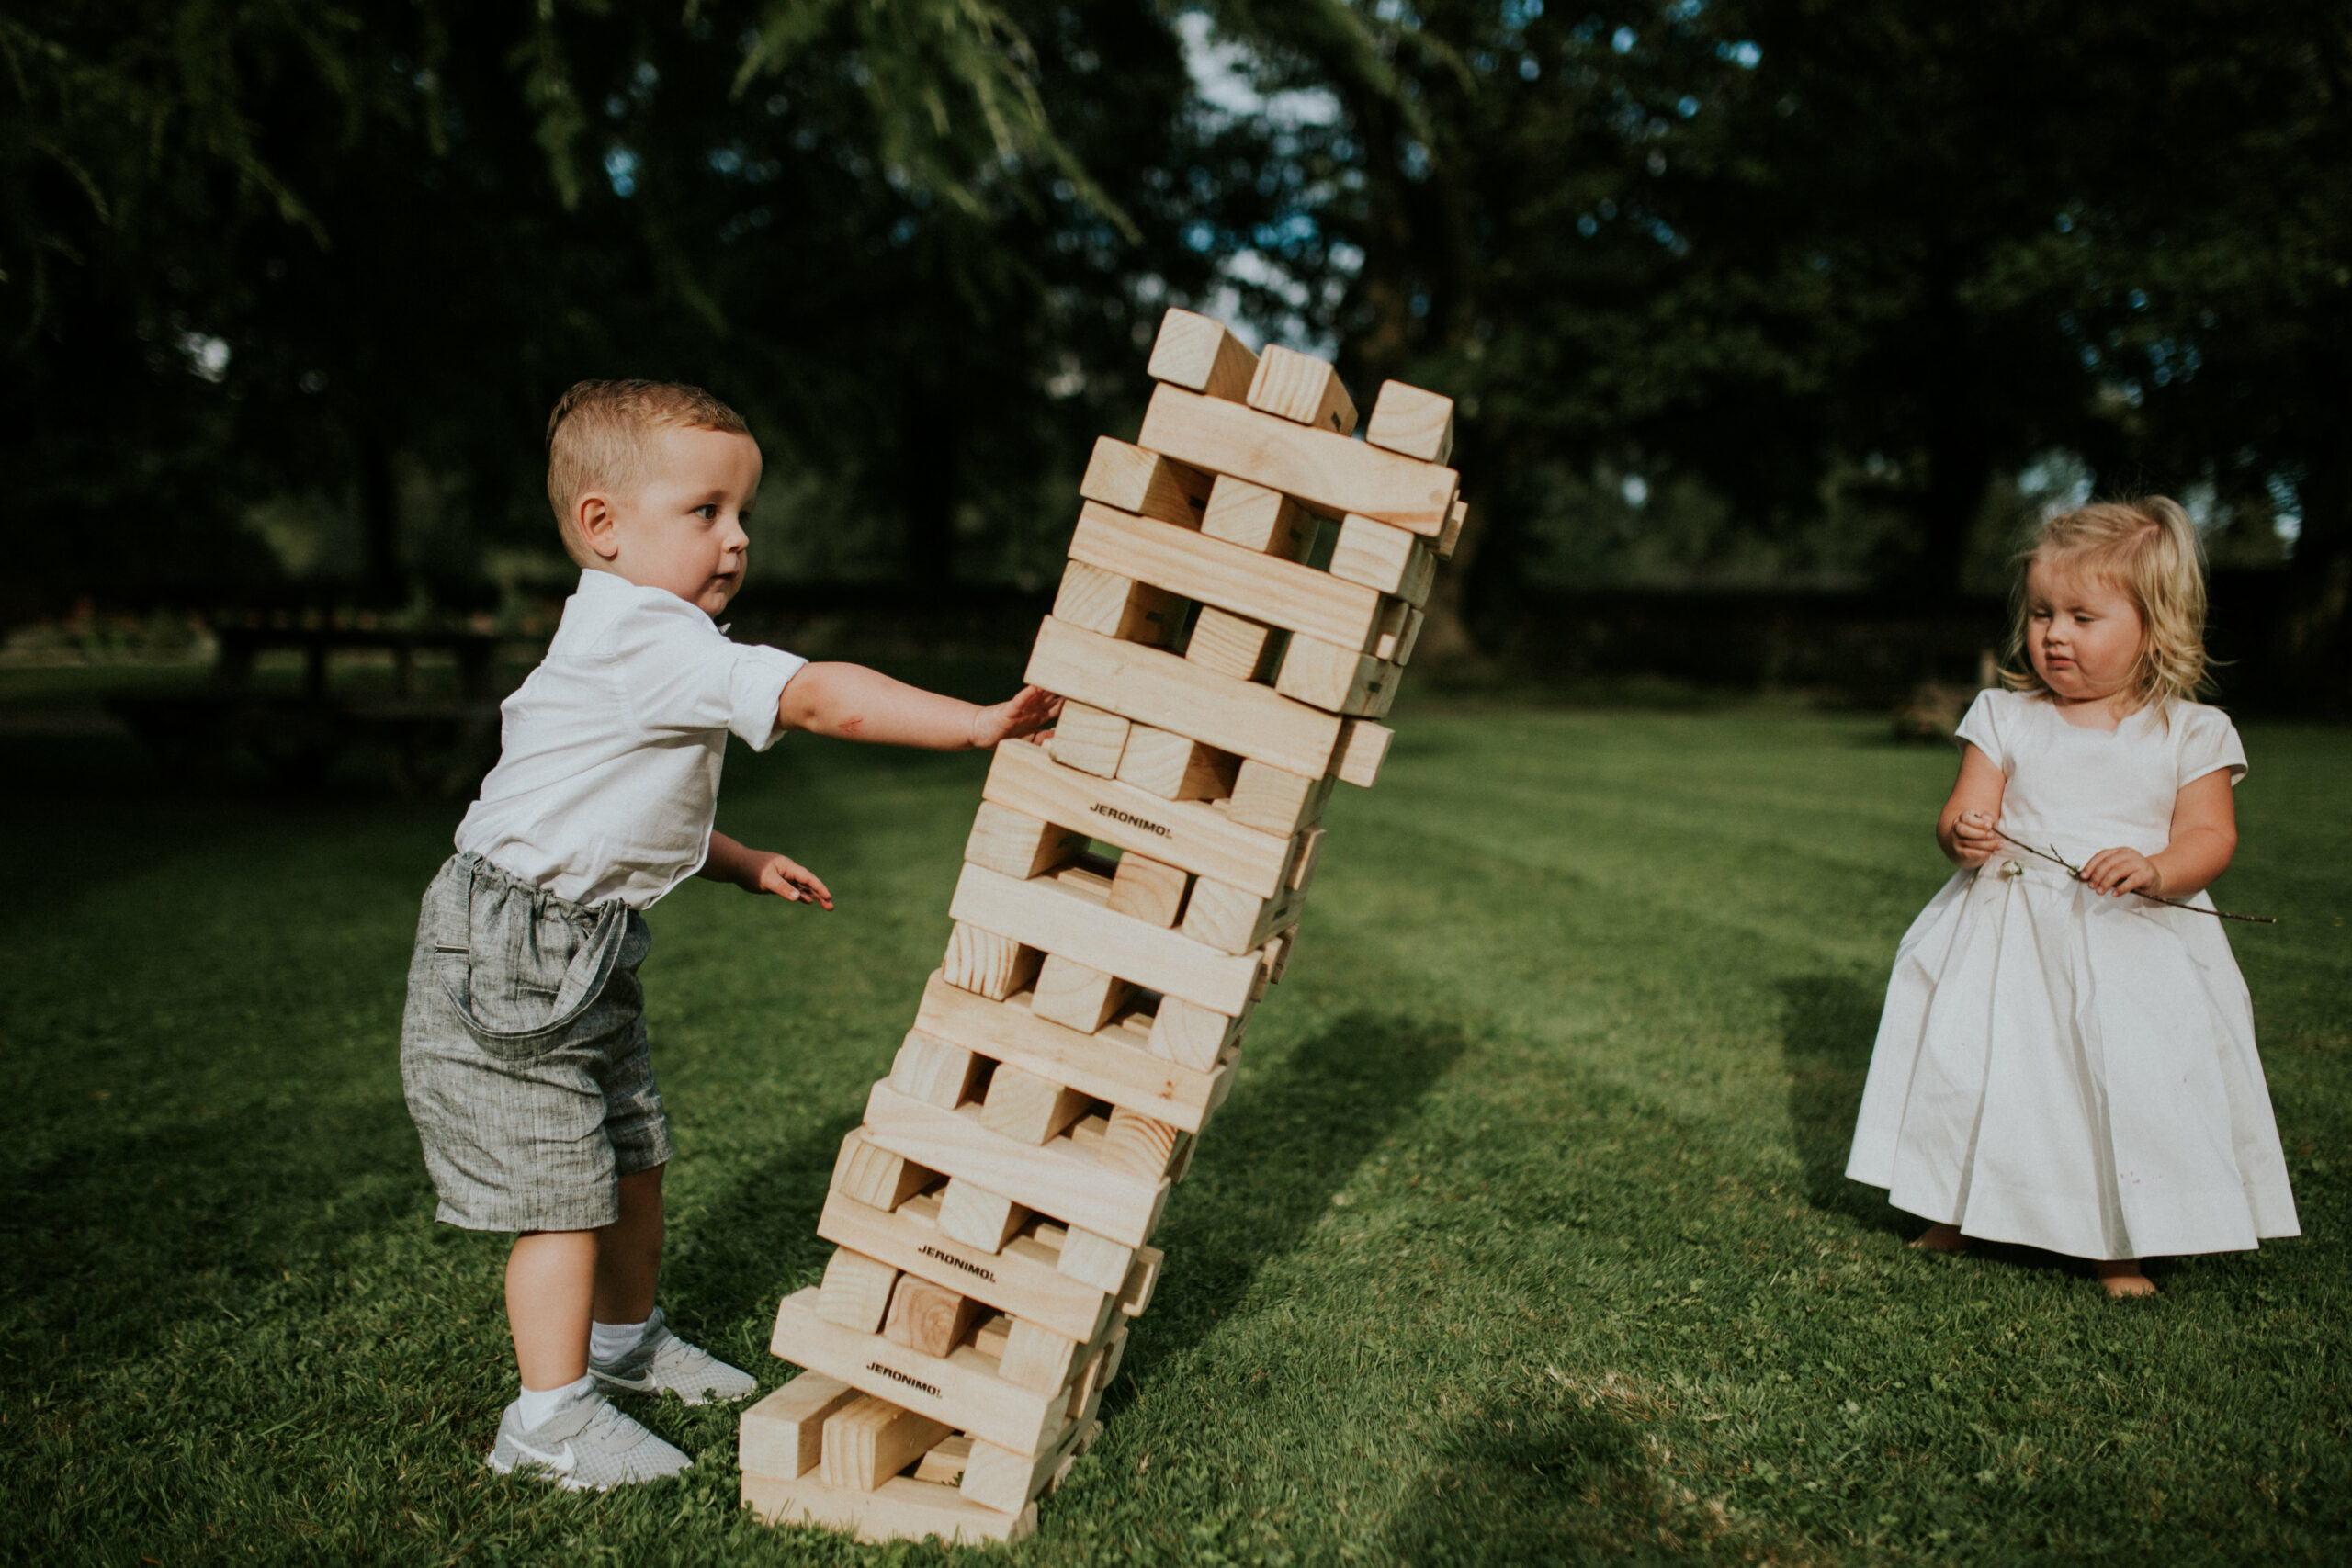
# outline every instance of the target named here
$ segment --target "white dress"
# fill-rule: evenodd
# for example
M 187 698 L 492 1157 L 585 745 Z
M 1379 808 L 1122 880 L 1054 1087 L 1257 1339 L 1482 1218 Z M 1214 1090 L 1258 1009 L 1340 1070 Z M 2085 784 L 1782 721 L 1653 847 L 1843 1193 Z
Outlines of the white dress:
M 2299 1235 L 2297 1217 L 2254 1034 L 2250 1001 L 2219 919 L 2135 897 L 2098 896 L 2055 866 L 2013 848 L 1952 877 L 1915 920 L 1899 945 L 1846 1173 L 1851 1179 L 1887 1189 L 1892 1205 L 1975 1236 L 2099 1260 L 2252 1249 L 2260 1238 Z M 2246 768 L 2235 730 L 2218 709 L 2182 701 L 2138 711 L 2110 732 L 2073 726 L 2040 695 L 1996 691 L 1981 694 L 1958 729 L 2007 775 L 1998 825 L 2005 835 L 2081 864 L 2098 850 L 2122 845 L 2151 854 L 2165 846 L 2177 792 L 2195 779 L 2226 767 L 2233 786 Z

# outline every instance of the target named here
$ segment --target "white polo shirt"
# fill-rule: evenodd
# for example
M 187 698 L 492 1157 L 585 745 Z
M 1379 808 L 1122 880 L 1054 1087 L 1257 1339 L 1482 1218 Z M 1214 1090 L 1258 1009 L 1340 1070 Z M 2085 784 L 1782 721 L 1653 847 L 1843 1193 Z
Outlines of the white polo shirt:
M 780 694 L 807 660 L 774 648 L 735 643 L 699 608 L 666 590 L 639 586 L 607 571 L 584 570 L 542 663 L 502 705 L 502 755 L 455 835 L 458 851 L 477 852 L 513 876 L 586 906 L 616 898 L 633 908 L 646 908 L 699 868 L 707 856 L 728 733 L 763 751 L 777 737 Z

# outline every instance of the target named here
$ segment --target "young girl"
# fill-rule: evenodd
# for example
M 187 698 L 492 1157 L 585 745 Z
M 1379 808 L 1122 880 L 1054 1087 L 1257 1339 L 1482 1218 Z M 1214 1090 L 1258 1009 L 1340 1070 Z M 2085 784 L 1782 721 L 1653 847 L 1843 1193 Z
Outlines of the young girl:
M 2221 711 L 2188 700 L 2203 677 L 2204 587 L 2195 529 L 2177 503 L 2154 499 L 2087 506 L 2046 524 L 2028 558 L 2010 648 L 2031 670 L 1979 696 L 1960 727 L 1962 765 L 1937 828 L 1943 852 L 1962 868 L 1914 922 L 1899 946 L 1846 1174 L 1933 1223 L 1914 1246 L 1959 1251 L 1971 1237 L 2021 1244 L 2092 1260 L 2111 1295 L 2152 1294 L 2142 1257 L 2253 1249 L 2259 1239 L 2300 1233 L 2255 1038 L 2247 993 L 2218 919 L 2137 895 L 2211 906 L 2202 890 L 2228 866 L 2236 844 L 2232 789 L 2247 770 L 2236 732 Z M 2026 846 L 2080 866 L 2080 880 Z

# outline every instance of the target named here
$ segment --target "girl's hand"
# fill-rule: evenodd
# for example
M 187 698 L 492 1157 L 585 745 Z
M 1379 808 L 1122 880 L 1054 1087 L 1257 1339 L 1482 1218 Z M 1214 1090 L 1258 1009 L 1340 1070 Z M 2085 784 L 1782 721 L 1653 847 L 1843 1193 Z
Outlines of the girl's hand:
M 1013 698 L 976 710 L 971 723 L 971 741 L 974 749 L 988 750 L 1009 739 L 1034 737 L 1058 718 L 1064 700 L 1034 686 L 1024 686 Z
M 747 852 L 748 863 L 738 884 L 750 893 L 776 895 L 788 901 L 814 903 L 830 911 L 833 907 L 831 892 L 817 876 L 784 854 L 771 852 Z
M 1962 865 L 1971 867 L 1980 865 L 2001 847 L 2004 840 L 1996 831 L 1992 815 L 1983 810 L 1968 810 L 1954 820 L 1951 832 L 1953 858 Z
M 2106 849 L 2093 855 L 2083 866 L 2081 880 L 2101 895 L 2114 896 L 2128 893 L 2143 893 L 2156 897 L 2164 895 L 2162 873 L 2149 857 L 2126 847 Z

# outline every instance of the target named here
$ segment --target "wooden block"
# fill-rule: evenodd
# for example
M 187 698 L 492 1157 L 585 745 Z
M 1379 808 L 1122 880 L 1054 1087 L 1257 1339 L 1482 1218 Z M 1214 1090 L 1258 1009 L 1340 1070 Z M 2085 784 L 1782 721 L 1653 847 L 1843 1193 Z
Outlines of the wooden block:
M 1425 619 L 1423 612 L 1397 600 L 1390 602 L 1391 611 L 1385 615 L 1370 651 L 1374 657 L 1401 668 L 1408 663 Z
M 822 1475 L 828 1486 L 867 1493 L 907 1468 L 950 1432 L 943 1423 L 868 1394 L 853 1401 L 825 1420 L 822 1439 Z
M 1188 1172 L 1199 1142 L 1198 1136 L 1187 1134 L 1180 1137 L 1175 1156 L 1171 1162 L 1168 1175 L 1170 1182 L 1181 1182 Z
M 967 1464 L 974 1440 L 965 1435 L 953 1434 L 939 1442 L 919 1461 L 912 1473 L 913 1480 L 946 1486 L 956 1485 Z
M 1072 1123 L 1067 1134 L 1069 1142 L 1075 1147 L 1091 1151 L 1098 1151 L 1108 1125 L 1107 1116 L 1100 1112 L 1089 1112 Z
M 1170 592 L 1258 621 L 1346 646 L 1368 647 L 1382 613 L 1381 594 L 1360 584 L 1344 581 L 1312 567 L 1192 531 L 1133 516 L 1091 502 L 1083 507 L 1069 549 L 1073 560 L 1163 587 Z
M 1204 604 L 1198 612 L 1183 654 L 1187 660 L 1238 680 L 1257 682 L 1270 681 L 1276 664 L 1281 637 L 1274 627 Z
M 1080 824 L 1093 838 L 1135 852 L 1271 897 L 1280 887 L 1288 864 L 1290 829 L 1267 829 L 1254 821 L 1238 826 L 1225 807 L 1200 802 L 1169 802 L 1134 786 L 1059 765 L 1034 745 L 998 747 L 983 790 L 986 796 L 1032 815 Z M 1237 790 L 1254 766 L 1263 773 L 1264 764 L 1244 763 L 1237 773 Z M 1269 840 L 1268 831 L 1281 831 L 1283 837 Z
M 741 1487 L 741 1506 L 767 1524 L 805 1526 L 845 1531 L 867 1544 L 936 1537 L 948 1544 L 975 1546 L 992 1541 L 1019 1541 L 1035 1534 L 1038 1508 L 1032 1503 L 1017 1513 L 1001 1512 L 967 1499 L 956 1488 L 902 1476 L 891 1478 L 868 1494 L 827 1487 L 819 1474 L 789 1479 L 744 1472 Z
M 1446 521 L 1435 540 L 1435 553 L 1440 560 L 1450 560 L 1457 547 L 1468 516 L 1468 503 L 1457 497 L 1449 512 Z
M 1029 1219 L 1028 1212 L 1007 1199 L 989 1192 L 969 1181 L 950 1180 L 941 1199 L 936 1222 L 940 1234 L 985 1254 L 997 1255 Z
M 1128 444 L 1104 435 L 1097 439 L 1080 487 L 1081 496 L 1120 510 L 1189 528 L 1199 527 L 1212 483 L 1212 477 Z
M 1281 491 L 1329 516 L 1356 512 L 1434 537 L 1442 531 L 1459 483 L 1452 468 L 1423 463 L 1323 430 L 1304 426 L 1220 399 L 1205 397 L 1170 384 L 1154 389 L 1137 444 L 1178 461 Z
M 1258 367 L 1258 357 L 1216 319 L 1172 308 L 1164 314 L 1148 366 L 1148 374 L 1154 379 L 1212 397 L 1239 403 L 1246 399 Z
M 1030 1002 L 1033 1015 L 1090 1035 L 1103 1026 L 1131 998 L 1134 988 L 1123 980 L 1056 953 L 1049 953 L 1041 968 Z
M 959 922 L 955 927 L 942 969 L 951 983 L 999 1001 L 1034 982 L 1044 955 L 998 932 Z
M 862 1395 L 852 1386 L 820 1372 L 804 1372 L 771 1393 L 743 1413 L 739 1423 L 739 1450 L 742 1470 L 791 1479 L 807 1473 L 821 1463 L 823 1424 L 828 1417 Z
M 1239 1034 L 1243 1020 L 1195 1006 L 1177 997 L 1164 997 L 1156 1013 L 1148 1047 L 1154 1055 L 1199 1071 L 1211 1070 Z
M 978 811 L 965 851 L 965 860 L 1023 879 L 1076 860 L 1086 851 L 1087 838 L 1083 834 L 1040 820 L 985 799 Z
M 865 1135 L 899 1153 L 920 1151 L 924 1161 L 953 1178 L 967 1179 L 1030 1209 L 1133 1246 L 1148 1240 L 1165 1204 L 1170 1184 L 1150 1182 L 1102 1167 L 1095 1152 L 1068 1134 L 1034 1146 L 1010 1139 L 981 1123 L 978 1106 L 948 1113 L 898 1095 L 884 1082 L 868 1091 Z
M 967 1049 L 925 1034 L 919 1030 L 909 1031 L 894 1061 L 889 1081 L 900 1093 L 950 1111 L 976 1096 L 988 1062 Z
M 962 1293 L 912 1274 L 900 1274 L 893 1291 L 881 1329 L 885 1337 L 910 1349 L 931 1357 L 945 1357 L 976 1326 L 983 1310 L 982 1304 Z
M 1163 929 L 1179 924 L 1191 878 L 1182 869 L 1135 852 L 1123 855 L 1113 881 L 1108 906 L 1111 910 Z
M 995 1252 L 985 1251 L 944 1235 L 936 1224 L 944 1198 L 926 1193 L 890 1214 L 861 1205 L 837 1192 L 830 1194 L 819 1221 L 818 1235 L 907 1271 L 951 1285 L 1016 1318 L 1033 1321 L 1082 1343 L 1098 1337 L 1108 1315 L 1109 1299 L 1098 1291 L 1058 1271 L 1063 1227 L 1034 1219 Z
M 1125 1281 L 1117 1296 L 1117 1308 L 1123 1314 L 1131 1317 L 1140 1316 L 1148 1307 L 1159 1278 L 1163 1258 L 1162 1250 L 1150 1247 L 1137 1248 Z
M 1038 1145 L 1057 1134 L 1092 1107 L 1090 1098 L 1059 1083 L 1013 1066 L 1000 1063 L 991 1077 L 980 1116 L 981 1124 L 998 1134 L 1028 1145 Z
M 966 865 L 959 878 L 950 910 L 956 919 L 1019 937 L 1038 947 L 1166 995 L 1173 995 L 1230 1015 L 1244 1011 L 1255 976 L 1255 961 L 1216 953 L 1179 934 L 1111 911 L 1084 886 L 1071 886 L 1072 872 L 1019 882 L 981 867 Z
M 1174 1127 L 1125 1108 L 1114 1108 L 1099 1157 L 1106 1167 L 1156 1180 L 1167 1174 L 1181 1133 Z
M 1335 751 L 1332 772 L 1341 781 L 1361 787 L 1371 787 L 1375 782 L 1395 732 L 1365 719 L 1351 719 L 1343 724 Z
M 937 1173 L 872 1144 L 854 1131 L 844 1137 L 832 1177 L 831 1189 L 844 1192 L 862 1202 L 888 1212 L 938 1179 Z
M 1079 703 L 1066 702 L 1048 745 L 1054 761 L 1109 779 L 1115 774 L 1132 727 L 1128 719 Z M 998 757 L 1010 754 L 1008 749 L 998 748 Z
M 1183 620 L 1183 604 L 1174 594 L 1096 566 L 1074 559 L 1066 567 L 1054 610 L 1062 620 L 1108 637 L 1155 647 L 1164 646 L 1173 640 Z
M 1330 794 L 1330 779 L 1297 774 L 1258 761 L 1245 761 L 1238 772 L 1234 790 L 1225 807 L 1227 821 L 1283 838 L 1285 843 L 1300 829 L 1318 820 Z M 1245 885 L 1252 892 L 1261 891 L 1255 883 Z M 1271 889 L 1260 896 L 1272 897 Z M 1216 874 L 1203 870 L 1202 875 Z
M 1000 1359 L 1000 1375 L 1010 1382 L 1045 1394 L 1058 1391 L 1069 1382 L 1081 1345 L 1033 1323 L 1015 1320 L 1007 1333 L 1004 1350 Z
M 1329 569 L 1333 576 L 1371 587 L 1417 607 L 1425 603 L 1434 580 L 1436 558 L 1429 542 L 1407 530 L 1376 520 L 1351 514 L 1341 521 Z
M 815 1310 L 827 1321 L 855 1333 L 876 1333 L 887 1314 L 899 1273 L 892 1267 L 843 1247 L 837 1247 L 827 1264 L 822 1281 L 822 1296 Z
M 1034 1498 L 1049 1489 L 1069 1468 L 1100 1426 L 1093 1418 L 1094 1401 L 1091 1400 L 1049 1447 L 1035 1455 L 1021 1454 L 989 1443 L 976 1443 L 966 1462 L 961 1496 L 973 1506 L 989 1508 L 1009 1518 L 1023 1508 L 1035 1513 Z
M 1378 650 L 1378 656 L 1387 659 L 1400 669 L 1408 664 L 1426 619 L 1423 611 L 1417 609 L 1412 611 L 1408 618 L 1402 637 L 1392 650 Z
M 1262 686 L 1216 674 L 1165 652 L 1102 636 L 1048 616 L 1044 622 L 1027 667 L 1026 681 L 1051 692 L 1197 739 L 1217 749 L 1306 775 L 1318 775 L 1329 769 L 1339 737 L 1339 718 L 1283 697 Z
M 1222 952 L 1238 954 L 1257 951 L 1274 933 L 1295 921 L 1304 903 L 1304 889 L 1286 888 L 1275 898 L 1261 899 L 1240 889 L 1202 879 L 1197 882 L 1188 901 L 1182 934 Z
M 1124 1287 L 1136 1247 L 1073 1225 L 1065 1238 L 1058 1266 L 1062 1273 L 1114 1295 Z
M 1317 527 L 1316 518 L 1295 502 L 1279 492 L 1227 476 L 1217 477 L 1203 516 L 1202 534 L 1251 552 L 1295 562 L 1304 560 L 1312 551 Z
M 1281 694 L 1335 714 L 1362 715 L 1394 687 L 1395 668 L 1372 657 L 1304 637 L 1293 637 L 1285 651 L 1274 688 Z
M 1270 984 L 1279 982 L 1295 951 L 1297 943 L 1297 932 L 1295 925 L 1269 940 L 1265 947 L 1267 961 L 1265 970 Z
M 1166 800 L 1207 800 L 1222 798 L 1230 794 L 1240 760 L 1176 733 L 1136 723 L 1133 728 L 1120 764 L 1119 779 Z
M 1253 408 L 1301 423 L 1346 436 L 1353 434 L 1358 417 L 1357 409 L 1330 363 L 1308 355 L 1277 345 L 1269 345 L 1261 356 L 1246 400 Z
M 996 1004 L 948 985 L 935 973 L 925 987 L 916 1025 L 920 1031 L 963 1045 L 986 1057 L 1067 1085 L 1099 1101 L 1129 1105 L 1191 1131 L 1200 1128 L 1219 1089 L 1216 1072 L 1195 1073 L 1150 1054 L 1148 1042 L 1155 1022 L 1148 1012 L 1129 1012 L 1090 1035 L 1034 1017 L 1026 994 Z
M 1302 897 L 1310 887 L 1325 836 L 1325 829 L 1318 826 L 1308 829 L 1301 837 L 1301 843 L 1289 880 L 1289 887 Z
M 1001 1313 L 987 1316 L 973 1332 L 970 1342 L 974 1348 L 1001 1362 L 1006 1340 L 1012 1320 L 1009 1315 Z
M 1450 461 L 1453 442 L 1453 400 L 1390 379 L 1380 386 L 1366 433 L 1370 444 L 1421 461 L 1443 465 Z

